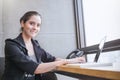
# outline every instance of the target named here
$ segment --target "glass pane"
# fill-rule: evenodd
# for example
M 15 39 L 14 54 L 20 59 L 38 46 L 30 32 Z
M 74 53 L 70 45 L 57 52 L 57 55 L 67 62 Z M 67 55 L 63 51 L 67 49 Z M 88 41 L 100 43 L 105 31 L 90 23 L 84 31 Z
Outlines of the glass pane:
M 112 41 L 110 40 L 120 39 L 120 30 L 119 32 L 120 28 L 120 0 L 82 0 L 83 8 L 84 22 L 85 32 L 86 42 L 86 46 L 90 46 L 92 45 L 99 44 L 101 40 L 102 40 L 104 36 L 107 36 L 106 41 Z M 98 62 L 114 62 L 118 61 L 118 58 L 120 61 L 120 51 L 111 51 L 113 52 L 109 52 L 103 53 L 101 54 L 99 59 Z M 86 56 L 88 57 L 88 62 L 92 62 L 94 60 L 95 54 L 91 54 Z
M 120 0 L 83 0 L 83 5 L 84 21 L 85 28 L 86 40 L 86 46 L 89 46 L 94 44 L 98 44 L 103 37 L 106 36 L 107 36 L 107 40 L 105 41 L 108 41 L 120 38 L 120 21 L 119 23 L 120 19 Z

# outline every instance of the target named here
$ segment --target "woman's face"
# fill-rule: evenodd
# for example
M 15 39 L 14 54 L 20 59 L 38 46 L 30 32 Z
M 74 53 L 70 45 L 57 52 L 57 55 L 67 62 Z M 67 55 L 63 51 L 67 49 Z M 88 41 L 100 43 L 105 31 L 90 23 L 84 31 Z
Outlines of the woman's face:
M 22 33 L 27 37 L 32 38 L 36 36 L 40 30 L 41 20 L 40 16 L 36 15 L 32 15 L 34 16 L 31 16 L 29 20 L 24 23 L 22 20 L 21 25 L 23 29 Z

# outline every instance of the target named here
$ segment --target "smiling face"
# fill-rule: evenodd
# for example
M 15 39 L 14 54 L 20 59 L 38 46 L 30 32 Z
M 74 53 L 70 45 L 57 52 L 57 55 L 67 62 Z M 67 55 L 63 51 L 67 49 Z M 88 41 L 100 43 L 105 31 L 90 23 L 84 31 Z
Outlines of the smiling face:
M 41 17 L 38 15 L 33 15 L 30 17 L 29 18 L 26 22 L 22 21 L 21 20 L 22 33 L 23 35 L 29 38 L 32 38 L 36 36 L 40 30 L 41 21 Z

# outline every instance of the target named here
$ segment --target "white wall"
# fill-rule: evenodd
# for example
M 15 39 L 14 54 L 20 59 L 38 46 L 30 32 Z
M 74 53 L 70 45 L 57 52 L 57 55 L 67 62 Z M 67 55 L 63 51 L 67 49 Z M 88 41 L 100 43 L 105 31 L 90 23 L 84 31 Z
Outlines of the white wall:
M 0 5 L 0 42 L 1 43 L 0 46 L 3 46 L 1 47 L 0 48 L 0 56 L 4 56 L 4 52 L 1 52 L 2 49 L 3 51 L 2 47 L 4 47 L 4 40 L 7 38 L 14 38 L 18 35 L 20 31 L 20 27 L 19 20 L 22 15 L 26 12 L 30 10 L 35 10 L 39 12 L 42 16 L 42 23 L 41 30 L 39 34 L 36 38 L 39 42 L 40 44 L 44 49 L 57 57 L 65 58 L 72 50 L 76 49 L 75 31 L 74 27 L 75 27 L 74 23 L 73 0 L 34 0 L 36 1 L 30 0 L 1 0 Z M 63 77 L 60 75 L 58 75 L 59 80 L 75 80 L 75 79 L 68 77 Z M 2 3 L 3 1 L 3 5 Z
M 41 0 L 35 1 L 31 0 L 27 1 L 28 0 L 22 0 L 18 1 L 14 0 L 8 1 L 10 0 L 4 0 L 3 11 L 3 22 L 4 28 L 3 26 L 4 35 L 4 39 L 9 38 L 7 37 L 12 37 L 12 38 L 16 37 L 19 33 L 20 26 L 19 24 L 19 20 L 22 15 L 27 11 L 31 10 L 35 10 L 41 13 L 42 17 L 42 22 L 41 31 L 39 35 L 38 34 L 37 39 L 40 43 L 43 48 L 52 54 L 58 57 L 60 57 L 65 58 L 68 54 L 68 53 L 76 48 L 75 36 L 74 23 L 74 18 L 73 5 L 73 1 L 71 0 L 52 0 Z
M 106 36 L 107 36 L 107 40 L 105 41 L 108 41 L 116 39 L 120 39 L 120 0 L 83 0 L 83 5 L 84 21 L 85 28 L 86 40 L 86 45 L 88 46 L 96 44 L 98 44 L 103 37 Z M 120 57 L 120 51 L 117 51 L 113 52 L 109 52 L 109 54 L 107 53 L 103 54 L 100 56 L 100 60 L 98 61 L 107 62 L 112 62 L 116 61 L 116 56 Z M 89 55 L 88 58 L 90 61 L 94 61 L 91 59 L 93 59 L 93 55 Z
M 1 53 L 3 53 L 3 46 L 2 47 L 3 43 L 2 45 L 3 41 L 3 30 L 2 19 L 2 14 L 3 16 L 2 12 L 3 8 L 2 4 L 3 6 L 2 2 L 4 1 L 0 0 L 0 50 L 0 56 L 3 56 L 3 54 L 2 55 Z

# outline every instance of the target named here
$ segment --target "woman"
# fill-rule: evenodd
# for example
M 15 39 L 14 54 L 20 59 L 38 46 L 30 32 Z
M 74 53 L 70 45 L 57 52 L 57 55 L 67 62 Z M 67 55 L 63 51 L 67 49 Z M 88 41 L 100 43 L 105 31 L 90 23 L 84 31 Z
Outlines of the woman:
M 56 69 L 57 66 L 63 65 L 69 63 L 84 62 L 85 60 L 84 58 L 80 57 L 81 58 L 67 59 L 68 60 L 64 59 L 57 58 L 51 55 L 41 48 L 39 44 L 36 40 L 33 40 L 33 38 L 37 35 L 40 30 L 41 20 L 41 16 L 38 12 L 34 11 L 29 11 L 22 16 L 20 20 L 21 28 L 22 31 L 17 38 L 13 39 L 9 39 L 5 40 L 5 70 L 3 75 L 2 80 L 47 80 L 47 78 L 45 74 L 42 74 L 48 72 L 49 72 Z M 51 80 L 53 79 L 48 78 Z

